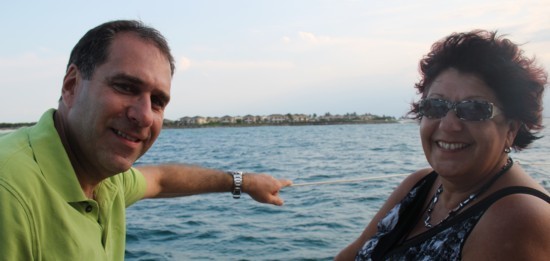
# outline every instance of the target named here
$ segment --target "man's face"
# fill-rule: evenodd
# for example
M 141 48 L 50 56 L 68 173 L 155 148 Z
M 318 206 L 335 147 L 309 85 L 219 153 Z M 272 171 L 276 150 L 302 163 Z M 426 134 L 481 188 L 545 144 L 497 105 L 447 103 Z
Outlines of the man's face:
M 162 127 L 164 110 L 169 101 L 170 95 L 171 73 L 169 60 L 152 43 L 145 41 L 131 33 L 120 33 L 115 38 L 110 47 L 107 62 L 96 68 L 90 80 L 83 80 L 77 71 L 75 80 L 74 92 L 64 99 L 68 108 L 68 142 L 79 166 L 88 171 L 95 171 L 99 174 L 108 176 L 128 170 L 136 160 L 150 148 L 158 136 Z

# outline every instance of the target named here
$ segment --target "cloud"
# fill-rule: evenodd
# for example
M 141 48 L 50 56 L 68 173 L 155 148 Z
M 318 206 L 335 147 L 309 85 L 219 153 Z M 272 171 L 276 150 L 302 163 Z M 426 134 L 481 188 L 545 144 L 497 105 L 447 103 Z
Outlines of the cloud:
M 60 94 L 61 84 L 65 69 L 66 63 L 66 57 L 40 53 L 29 52 L 27 53 L 13 57 L 0 57 L 0 74 L 2 93 L 0 96 L 0 103 L 4 109 L 0 111 L 0 122 L 29 122 L 36 121 L 39 115 L 48 108 L 55 107 Z
M 292 62 L 280 60 L 192 60 L 186 57 L 181 57 L 178 64 L 178 71 L 183 72 L 188 71 L 192 69 L 197 69 L 202 71 L 209 70 L 239 71 L 258 70 L 283 70 L 292 69 L 296 67 Z
M 297 32 L 297 40 L 293 41 L 291 37 L 287 36 L 285 36 L 281 37 L 281 42 L 285 45 L 293 44 L 298 46 L 302 46 L 321 45 L 335 44 L 339 43 L 343 39 L 339 38 L 334 38 L 326 36 L 320 36 L 313 34 L 315 33 L 308 32 L 301 31 Z
M 306 41 L 312 43 L 316 44 L 320 42 L 319 41 L 316 36 L 312 33 L 306 32 L 300 32 L 298 33 L 301 39 Z
M 47 78 L 52 79 L 52 78 L 61 79 L 65 70 L 67 58 L 62 56 L 55 56 L 39 54 L 33 52 L 29 52 L 15 57 L 0 57 L 0 77 L 2 80 L 3 84 L 9 83 L 18 84 L 31 84 L 35 82 L 34 80 Z
M 191 60 L 189 58 L 185 57 L 181 57 L 177 66 L 178 70 L 184 72 L 182 71 L 187 71 L 191 66 Z
M 291 38 L 287 36 L 283 36 L 281 39 L 281 41 L 285 44 L 289 44 L 291 42 Z
M 40 68 L 54 64 L 58 64 L 60 61 L 65 62 L 65 57 L 48 57 L 32 52 L 28 52 L 15 57 L 0 57 L 0 69 L 15 68 L 27 67 L 31 66 Z
M 313 33 L 309 32 L 305 32 L 299 31 L 298 34 L 299 38 L 303 41 L 307 43 L 316 45 L 321 44 L 330 44 L 337 43 L 339 42 L 332 38 L 327 36 L 318 36 Z
M 268 69 L 290 69 L 296 67 L 293 63 L 286 61 L 282 61 L 264 60 L 266 61 L 258 60 L 204 60 L 200 61 L 194 61 L 191 66 L 198 69 L 225 70 L 245 70 Z

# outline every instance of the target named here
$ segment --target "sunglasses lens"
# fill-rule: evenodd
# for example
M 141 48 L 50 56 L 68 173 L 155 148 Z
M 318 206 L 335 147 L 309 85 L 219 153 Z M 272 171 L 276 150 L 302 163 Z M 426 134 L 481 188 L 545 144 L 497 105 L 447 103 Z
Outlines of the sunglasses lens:
M 420 107 L 420 113 L 428 118 L 440 118 L 444 117 L 447 113 L 449 109 L 447 104 L 445 101 L 437 99 L 426 99 L 421 102 Z
M 493 115 L 493 105 L 490 103 L 481 101 L 469 100 L 456 103 L 449 102 L 445 100 L 439 99 L 423 99 L 420 103 L 419 111 L 421 115 L 431 119 L 437 119 L 445 117 L 448 111 L 453 107 L 456 112 L 457 117 L 463 120 L 470 121 L 481 121 L 491 119 Z
M 470 121 L 480 121 L 490 119 L 492 115 L 492 105 L 488 103 L 476 101 L 466 101 L 460 103 L 456 105 L 457 116 L 462 119 Z

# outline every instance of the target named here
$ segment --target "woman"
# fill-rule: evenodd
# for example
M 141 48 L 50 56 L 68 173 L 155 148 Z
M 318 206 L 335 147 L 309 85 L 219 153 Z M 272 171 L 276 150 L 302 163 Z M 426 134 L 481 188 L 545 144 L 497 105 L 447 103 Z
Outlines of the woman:
M 550 256 L 550 198 L 547 191 L 525 173 L 523 169 L 512 161 L 508 153 L 513 149 L 517 151 L 524 149 L 537 138 L 536 134 L 541 128 L 543 90 L 547 82 L 547 73 L 530 59 L 526 58 L 516 45 L 492 32 L 478 31 L 450 35 L 432 46 L 432 50 L 420 63 L 421 81 L 415 85 L 422 98 L 412 106 L 410 114 L 420 121 L 420 133 L 423 149 L 431 168 L 419 170 L 405 179 L 391 195 L 358 239 L 341 251 L 335 260 L 458 260 L 547 260 Z

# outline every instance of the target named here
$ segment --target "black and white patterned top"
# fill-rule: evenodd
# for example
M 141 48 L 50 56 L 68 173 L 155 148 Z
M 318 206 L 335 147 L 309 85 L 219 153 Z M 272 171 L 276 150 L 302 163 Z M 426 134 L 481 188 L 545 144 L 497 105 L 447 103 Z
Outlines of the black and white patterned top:
M 403 242 L 399 243 L 410 231 L 414 225 L 418 222 L 420 217 L 402 219 L 403 213 L 411 208 L 422 208 L 427 193 L 418 193 L 422 191 L 429 191 L 438 173 L 432 172 L 414 186 L 405 198 L 392 209 L 388 213 L 378 224 L 378 232 L 366 242 L 357 254 L 355 260 L 460 260 L 463 246 L 470 233 L 488 208 L 497 200 L 507 195 L 518 193 L 530 194 L 550 202 L 550 197 L 539 191 L 524 187 L 509 187 L 496 192 L 471 207 L 442 223 L 425 232 Z M 395 235 L 395 231 L 399 225 L 408 227 L 400 230 L 401 235 Z M 394 238 L 393 242 L 384 239 L 393 233 Z M 382 253 L 379 251 L 387 247 Z

